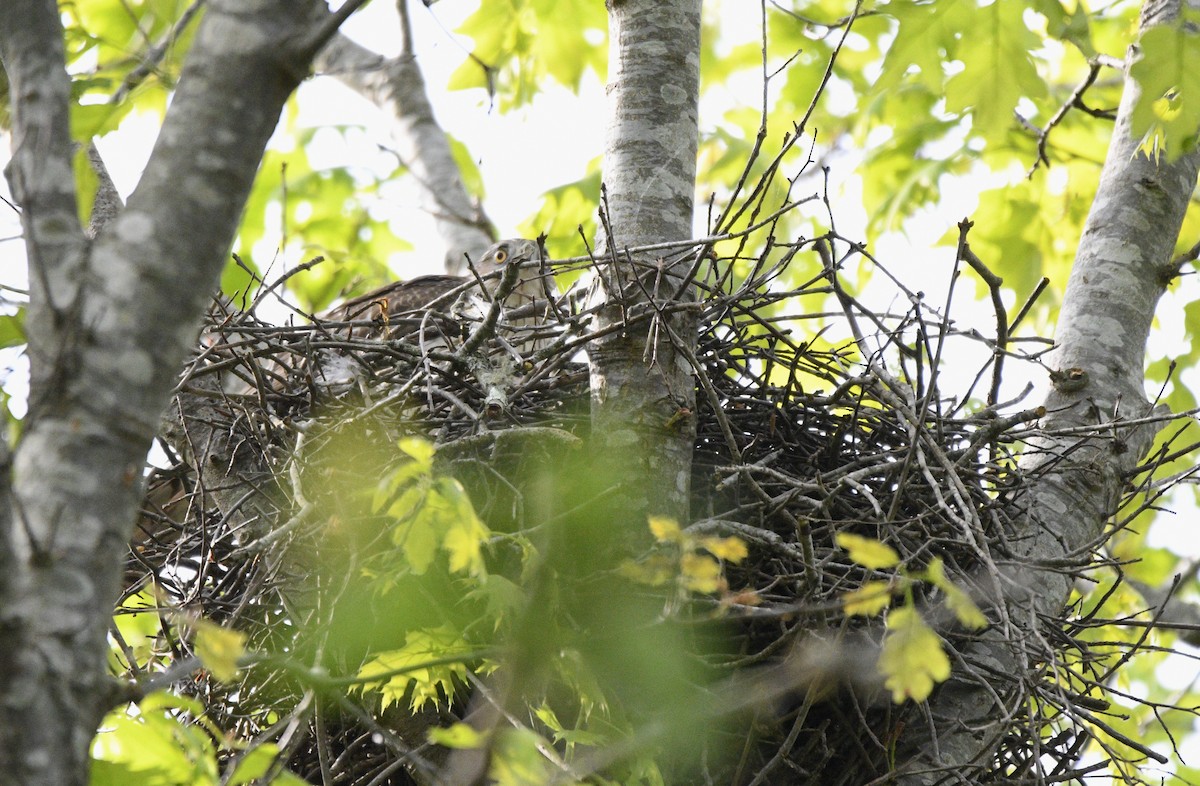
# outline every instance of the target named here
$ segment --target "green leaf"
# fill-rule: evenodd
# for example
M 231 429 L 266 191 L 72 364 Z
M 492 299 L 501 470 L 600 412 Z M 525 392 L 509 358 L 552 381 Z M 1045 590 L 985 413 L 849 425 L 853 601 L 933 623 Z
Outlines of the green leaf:
M 204 714 L 204 706 L 201 701 L 193 697 L 176 694 L 164 691 L 158 691 L 147 696 L 138 704 L 144 712 L 155 712 L 177 710 L 200 717 Z
M 456 31 L 474 40 L 472 55 L 450 76 L 449 89 L 484 88 L 500 94 L 502 110 L 525 104 L 541 91 L 548 77 L 572 90 L 578 90 L 584 74 L 590 70 L 603 79 L 606 59 L 606 16 L 602 5 L 591 0 L 483 0 L 477 9 Z
M 1162 587 L 1168 584 L 1172 575 L 1179 571 L 1181 559 L 1178 554 L 1163 548 L 1144 548 L 1137 553 L 1133 560 L 1126 568 L 1126 573 L 1129 578 L 1152 587 Z
M 912 75 L 932 94 L 941 94 L 944 80 L 943 64 L 955 53 L 961 31 L 977 29 L 974 24 L 977 7 L 974 1 L 918 3 L 911 0 L 899 0 L 879 9 L 897 20 L 898 26 L 894 39 L 885 57 L 881 73 L 875 84 L 876 91 L 882 95 L 894 88 L 907 76 Z
M 409 704 L 412 710 L 419 710 L 429 703 L 438 706 L 452 697 L 457 684 L 465 683 L 467 676 L 466 665 L 457 661 L 433 663 L 459 655 L 464 656 L 472 651 L 458 632 L 447 624 L 436 628 L 408 632 L 404 647 L 378 654 L 369 660 L 357 673 L 364 681 L 362 691 L 375 690 L 381 693 L 383 709 L 394 703 L 399 703 L 411 689 Z M 395 671 L 401 672 L 375 681 L 370 678 Z
M 421 506 L 414 515 L 410 516 L 406 522 L 394 528 L 392 536 L 393 543 L 402 547 L 405 558 L 415 575 L 422 575 L 428 570 L 436 555 L 439 542 L 438 531 L 431 516 L 427 514 L 429 508 Z M 406 495 L 417 490 L 409 489 Z
M 584 730 L 564 727 L 553 710 L 550 706 L 543 705 L 534 710 L 534 715 L 553 732 L 554 740 L 560 743 L 590 745 L 598 745 L 606 741 L 604 735 Z
M 909 699 L 920 702 L 927 699 L 936 684 L 948 678 L 950 674 L 950 662 L 937 635 L 924 621 L 916 610 L 909 606 L 891 610 L 887 619 L 887 629 L 878 664 L 880 672 L 885 678 L 885 687 L 892 691 L 893 699 L 897 704 Z
M 1013 114 L 1020 97 L 1037 98 L 1045 94 L 1046 90 L 1029 53 L 1041 44 L 1027 27 L 1024 20 L 1024 4 L 998 0 L 980 11 L 981 26 L 973 31 L 971 45 L 958 48 L 958 55 L 965 66 L 945 84 L 946 109 L 959 114 L 969 109 L 972 113 L 972 129 L 992 143 L 1002 143 L 1014 123 Z
M 543 233 L 548 236 L 547 249 L 552 258 L 560 258 L 579 254 L 579 236 L 592 237 L 596 230 L 595 217 L 599 204 L 601 180 L 599 170 L 599 159 L 595 159 L 588 164 L 588 174 L 579 180 L 552 189 L 544 193 L 536 213 L 521 224 L 518 228 L 523 237 L 535 237 Z M 570 283 L 570 277 L 564 276 L 562 283 Z
M 411 515 L 421 500 L 420 495 L 424 493 L 424 488 L 428 483 L 429 471 L 418 462 L 410 461 L 398 466 L 383 477 L 377 486 L 373 498 L 372 509 L 377 512 L 387 507 L 390 515 L 402 520 Z M 399 496 L 402 491 L 410 491 L 417 496 L 409 499 L 407 503 L 400 501 Z M 413 484 L 418 484 L 410 489 Z
M 97 136 L 101 136 L 117 128 L 130 109 L 131 104 L 112 105 L 108 103 L 83 105 L 72 102 L 70 110 L 70 122 L 72 139 L 85 144 Z
M 25 332 L 25 325 L 26 307 L 19 307 L 15 314 L 0 314 L 0 349 L 24 345 L 28 341 Z
M 1144 32 L 1140 43 L 1141 57 L 1131 67 L 1131 76 L 1137 80 L 1142 91 L 1132 116 L 1132 133 L 1143 136 L 1143 145 L 1152 154 L 1156 154 L 1161 143 L 1170 161 L 1195 148 L 1197 131 L 1200 127 L 1200 37 L 1180 20 L 1171 23 L 1158 25 Z
M 435 744 L 454 749 L 479 749 L 483 747 L 486 740 L 484 735 L 476 729 L 468 724 L 459 722 L 447 727 L 429 729 L 428 740 Z
M 386 512 L 395 522 L 390 529 L 392 543 L 401 547 L 409 567 L 415 575 L 423 575 L 434 562 L 440 546 L 448 556 L 450 571 L 478 578 L 487 575 L 482 548 L 491 533 L 476 513 L 462 484 L 452 477 L 433 477 L 434 446 L 427 441 L 417 438 L 405 438 L 399 442 L 400 451 L 409 458 L 383 477 L 374 492 L 373 507 L 377 511 L 386 505 Z
M 195 644 L 195 652 L 205 667 L 211 672 L 214 677 L 222 682 L 230 682 L 236 677 L 238 669 L 237 661 L 245 654 L 246 634 L 220 626 L 206 620 L 200 620 L 196 623 Z
M 945 603 L 962 625 L 973 630 L 980 630 L 988 626 L 988 622 L 986 617 L 966 592 L 951 581 L 946 575 L 944 563 L 940 558 L 935 558 L 931 563 L 927 571 L 927 580 L 935 586 L 942 590 L 945 596 Z
M 399 449 L 411 458 L 422 472 L 430 472 L 432 468 L 432 461 L 435 450 L 433 444 L 427 440 L 414 437 L 408 437 L 401 440 L 398 444 Z
M 240 307 L 244 307 L 249 301 L 252 293 L 257 288 L 260 281 L 260 271 L 250 258 L 242 257 L 240 263 L 231 257 L 222 270 L 220 284 L 221 292 L 228 296 Z
M 534 34 L 533 55 L 545 65 L 546 73 L 566 87 L 577 90 L 586 71 L 590 69 L 603 76 L 604 71 L 607 23 L 606 15 L 600 5 L 590 0 L 532 0 L 531 4 L 537 20 L 537 28 Z M 590 39 L 588 32 L 595 33 Z
M 862 180 L 864 206 L 871 216 L 871 227 L 877 231 L 902 228 L 905 218 L 918 208 L 936 202 L 940 194 L 940 184 L 943 177 L 964 171 L 969 164 L 964 154 L 945 151 L 934 156 L 929 150 L 954 131 L 958 123 L 933 111 L 941 96 L 912 85 L 906 85 L 872 100 L 861 115 L 857 139 L 868 148 Z M 880 137 L 885 127 L 891 136 L 883 145 L 867 137 L 873 128 L 881 128 L 875 135 Z
M 487 574 L 482 549 L 490 535 L 490 531 L 476 513 L 460 482 L 452 478 L 438 478 L 437 490 L 440 497 L 448 503 L 450 515 L 442 545 L 449 557 L 449 571 L 479 577 Z
M 488 87 L 487 68 L 498 60 L 503 52 L 511 51 L 515 41 L 514 29 L 519 26 L 518 2 L 482 2 L 476 11 L 462 23 L 456 32 L 471 37 L 474 42 L 473 57 L 465 59 L 463 63 L 451 76 L 447 85 L 450 90 Z
M 549 743 L 531 730 L 521 727 L 509 729 L 503 729 L 498 735 L 493 751 L 489 773 L 490 780 L 498 786 L 540 786 L 546 782 L 549 774 L 549 763 L 540 751 Z
M 230 786 L 242 786 L 265 776 L 279 755 L 279 750 L 277 745 L 270 743 L 265 743 L 256 746 L 239 757 L 237 764 L 229 780 Z M 273 783 L 281 782 L 273 779 Z
M 181 697 L 163 693 L 147 695 L 137 706 L 130 705 L 108 712 L 91 744 L 92 784 L 119 786 L 131 783 L 168 786 L 180 784 L 215 785 L 220 781 L 214 746 L 207 733 L 178 719 L 172 710 L 186 704 L 197 718 L 203 715 L 203 706 L 193 701 L 181 701 Z
M 1069 14 L 1064 9 L 1061 0 L 1035 0 L 1032 7 L 1047 18 L 1047 31 L 1049 35 L 1072 44 L 1087 58 L 1093 58 L 1097 53 L 1091 38 L 1090 14 L 1084 3 L 1076 3 L 1074 8 Z
M 122 674 L 132 667 L 145 668 L 154 654 L 154 648 L 162 631 L 162 623 L 153 593 L 148 590 L 143 590 L 124 601 L 113 616 L 113 623 L 120 635 L 126 649 L 121 649 L 114 645 L 109 651 L 109 663 L 115 673 Z M 136 660 L 135 664 L 126 663 L 127 652 L 132 654 Z
M 268 253 L 273 257 L 308 260 L 320 256 L 326 261 L 288 280 L 287 286 L 306 310 L 321 310 L 356 281 L 372 287 L 394 278 L 385 263 L 395 253 L 412 247 L 396 236 L 387 222 L 373 217 L 373 198 L 382 182 L 403 173 L 402 168 L 387 175 L 363 176 L 362 171 L 344 168 L 314 169 L 309 158 L 309 148 L 317 144 L 327 152 L 331 145 L 359 145 L 364 131 L 358 126 L 328 126 L 294 130 L 294 146 L 285 151 L 270 150 L 264 157 L 248 200 L 234 251 L 253 267 L 253 253 Z M 251 283 L 235 267 L 228 266 L 221 286 L 231 296 Z M 295 124 L 296 102 L 289 102 L 284 125 L 290 130 Z
M 899 554 L 891 547 L 877 540 L 850 533 L 838 533 L 835 538 L 838 545 L 847 551 L 851 560 L 864 567 L 871 569 L 880 569 L 894 567 L 899 564 L 900 560 Z
M 478 586 L 467 594 L 468 599 L 482 601 L 485 607 L 485 618 L 493 621 L 493 629 L 497 629 L 515 612 L 525 606 L 527 599 L 526 591 L 520 585 L 505 577 L 497 574 L 486 574 L 478 578 Z
M 883 581 L 868 581 L 857 589 L 842 594 L 842 601 L 845 614 L 853 616 L 876 616 L 886 609 L 891 603 L 893 586 L 891 582 Z
M 450 145 L 452 156 L 457 166 L 459 174 L 468 193 L 481 201 L 486 197 L 484 182 L 476 160 L 466 145 L 449 133 L 446 135 Z
M 1062 203 L 1062 197 L 1049 195 L 1041 185 L 1023 180 L 1019 183 L 987 190 L 980 195 L 976 223 L 969 236 L 973 251 L 986 263 L 1002 271 L 1005 285 L 1017 293 L 1019 300 L 1031 292 L 1042 276 L 1057 272 L 1048 268 L 1052 265 L 1061 265 L 1060 270 L 1065 273 L 1069 266 L 1073 248 L 1056 246 L 1056 235 L 1068 234 L 1064 227 L 1074 226 L 1073 216 L 1051 213 L 1053 203 Z M 1040 304 L 1046 310 L 1051 305 L 1049 298 L 1043 298 Z M 1020 260 L 1019 264 L 1003 264 L 1002 260 Z M 977 280 L 980 294 L 984 291 L 984 282 Z M 954 242 L 948 234 L 944 242 Z

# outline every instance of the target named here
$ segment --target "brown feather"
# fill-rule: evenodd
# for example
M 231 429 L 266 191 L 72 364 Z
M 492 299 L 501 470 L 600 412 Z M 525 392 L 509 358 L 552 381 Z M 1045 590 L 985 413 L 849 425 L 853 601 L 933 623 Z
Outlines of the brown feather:
M 394 282 L 349 300 L 325 313 L 324 318 L 330 321 L 353 321 L 377 318 L 386 315 L 390 317 L 425 310 L 445 296 L 468 283 L 467 278 L 445 275 L 428 275 L 401 282 Z
M 356 337 L 380 337 L 391 320 L 404 316 L 413 316 L 429 310 L 447 314 L 457 298 L 452 295 L 457 290 L 465 292 L 478 283 L 473 276 L 426 275 L 405 282 L 395 282 L 351 299 L 325 313 L 321 318 L 334 322 L 373 322 L 376 326 L 358 326 L 351 329 L 350 334 Z M 495 244 L 486 251 L 475 264 L 475 270 L 481 276 L 488 276 L 511 264 L 520 264 L 534 258 L 538 248 L 533 242 L 522 239 L 508 239 Z M 523 305 L 541 296 L 542 291 L 540 279 L 536 276 L 527 276 L 518 285 L 506 303 L 511 307 Z

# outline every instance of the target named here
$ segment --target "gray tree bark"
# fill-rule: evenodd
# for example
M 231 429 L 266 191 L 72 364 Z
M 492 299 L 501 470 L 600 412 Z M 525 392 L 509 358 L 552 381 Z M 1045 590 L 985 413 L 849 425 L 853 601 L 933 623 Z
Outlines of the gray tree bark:
M 1011 562 L 1001 565 L 1002 586 L 992 588 L 1004 601 L 1002 620 L 965 657 L 978 670 L 959 668 L 929 704 L 934 730 L 915 728 L 918 756 L 900 768 L 907 786 L 948 782 L 970 782 L 973 770 L 986 768 L 1017 707 L 1006 706 L 985 675 L 1028 673 L 1037 654 L 1024 644 L 1037 639 L 1036 627 L 1061 616 L 1071 590 L 1072 574 L 1061 566 L 1082 563 L 1117 507 L 1128 476 L 1151 446 L 1157 424 L 1120 425 L 1152 414 L 1144 389 L 1145 347 L 1158 298 L 1177 272 L 1171 258 L 1200 164 L 1198 153 L 1154 161 L 1138 150 L 1140 140 L 1131 133 L 1131 115 L 1141 92 L 1127 71 L 1140 55 L 1135 46 L 1127 59 L 1125 88 L 1100 182 L 1076 256 L 1058 323 L 1052 366 L 1053 389 L 1046 401 L 1045 438 L 1028 447 L 1022 469 L 1032 483 L 1012 504 L 1024 529 L 1010 539 L 1014 551 Z M 1142 30 L 1177 18 L 1182 3 L 1151 1 L 1143 7 Z
M 597 315 L 598 328 L 621 328 L 587 344 L 591 371 L 593 460 L 609 462 L 609 467 L 589 467 L 618 483 L 620 491 L 606 500 L 606 513 L 614 526 L 645 529 L 647 513 L 668 514 L 685 521 L 688 511 L 691 458 L 695 439 L 693 357 L 697 338 L 693 313 L 670 311 L 671 306 L 692 300 L 685 280 L 691 265 L 691 255 L 665 256 L 633 251 L 634 247 L 690 239 L 698 136 L 700 0 L 610 0 L 609 124 L 603 168 L 607 194 L 607 218 L 598 243 L 600 294 L 604 301 Z M 524 641 L 488 694 L 477 692 L 465 718 L 478 729 L 490 731 L 502 724 L 505 701 L 520 696 L 540 669 L 529 641 Z M 437 779 L 438 784 L 472 784 L 485 782 L 491 749 L 455 750 Z M 529 610 L 532 631 L 538 612 L 536 601 Z
M 25 229 L 31 284 L 27 329 L 32 373 L 29 412 L 10 467 L 1 451 L 0 514 L 3 575 L 0 585 L 0 784 L 86 784 L 90 741 L 115 695 L 106 675 L 106 631 L 121 576 L 122 559 L 142 490 L 142 466 L 180 366 L 195 342 L 200 317 L 219 275 L 266 142 L 275 127 L 283 103 L 307 72 L 314 53 L 358 3 L 352 1 L 330 16 L 324 3 L 269 0 L 210 2 L 149 163 L 127 206 L 89 243 L 77 216 L 67 109 L 71 89 L 63 58 L 63 32 L 54 0 L 15 0 L 0 5 L 0 55 L 12 85 L 14 155 L 9 175 Z
M 603 166 L 607 216 L 597 244 L 599 289 L 604 303 L 597 316 L 599 331 L 618 327 L 588 345 L 591 374 L 593 435 L 598 449 L 617 465 L 629 497 L 620 507 L 633 525 L 648 512 L 687 518 L 691 462 L 695 433 L 695 379 L 690 361 L 695 349 L 695 319 L 688 307 L 694 296 L 686 280 L 695 258 L 689 249 L 651 253 L 632 250 L 639 246 L 689 239 L 692 233 L 698 126 L 700 0 L 609 0 L 610 40 L 607 138 Z
M 444 265 L 449 274 L 461 274 L 465 269 L 465 255 L 477 259 L 494 240 L 489 220 L 467 192 L 445 132 L 438 123 L 428 97 L 420 65 L 414 57 L 406 1 L 399 2 L 403 25 L 403 50 L 399 56 L 389 59 L 368 50 L 343 35 L 336 35 L 317 57 L 316 68 L 337 78 L 387 112 L 393 138 L 399 147 L 401 159 L 415 179 L 445 247 Z

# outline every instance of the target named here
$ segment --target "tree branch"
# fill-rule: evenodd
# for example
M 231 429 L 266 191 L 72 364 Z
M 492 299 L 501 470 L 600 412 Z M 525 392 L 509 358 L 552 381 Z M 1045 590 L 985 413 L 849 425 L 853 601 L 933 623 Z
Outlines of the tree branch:
M 90 741 L 113 695 L 107 686 L 106 632 L 142 482 L 143 462 L 184 356 L 194 344 L 199 318 L 216 283 L 264 149 L 284 102 L 304 76 L 330 14 L 319 0 L 209 3 L 145 174 L 124 208 L 100 230 L 89 251 L 77 216 L 67 115 L 70 87 L 64 67 L 63 32 L 53 0 L 19 0 L 0 5 L 0 52 L 12 82 L 17 150 L 12 171 L 14 192 L 22 207 L 31 272 L 30 355 L 35 365 L 25 429 L 14 455 L 12 503 L 5 512 L 9 570 L 0 600 L 0 782 L 28 784 L 86 784 Z
M 465 257 L 478 258 L 494 240 L 490 222 L 468 193 L 446 135 L 435 117 L 418 62 L 407 51 L 394 59 L 387 59 L 359 45 L 343 35 L 336 35 L 317 57 L 316 69 L 334 77 L 380 107 L 389 109 L 391 132 L 399 147 L 401 159 L 418 183 L 424 203 L 434 219 L 445 248 L 445 269 L 452 274 L 461 273 Z M 401 13 L 405 13 L 406 5 L 400 2 Z
M 89 164 L 99 178 L 87 231 L 88 238 L 95 238 L 103 228 L 116 218 L 124 207 L 124 203 L 111 178 L 104 161 L 94 143 L 89 143 L 86 152 Z
M 32 384 L 35 390 L 63 371 L 64 336 L 62 329 L 64 314 L 75 307 L 81 277 L 85 240 L 77 215 L 68 111 L 71 84 L 64 66 L 63 33 L 55 3 L 42 0 L 20 0 L 0 6 L 0 57 L 8 74 L 13 111 L 14 156 L 8 175 L 14 198 L 21 207 L 21 219 L 29 250 L 31 302 L 27 318 Z M 30 418 L 36 418 L 39 401 L 31 396 Z
M 1060 617 L 1071 590 L 1072 576 L 1063 565 L 1087 566 L 1093 544 L 1101 539 L 1105 523 L 1116 510 L 1130 474 L 1149 447 L 1158 428 L 1148 424 L 1129 426 L 1123 422 L 1143 417 L 1152 410 L 1144 392 L 1145 347 L 1156 304 L 1163 291 L 1186 206 L 1197 179 L 1200 155 L 1192 152 L 1173 161 L 1149 159 L 1137 149 L 1141 140 L 1131 133 L 1131 115 L 1141 93 L 1128 71 L 1140 54 L 1134 46 L 1127 63 L 1125 89 L 1097 194 L 1084 229 L 1059 319 L 1053 365 L 1055 385 L 1046 402 L 1045 437 L 1029 444 L 1021 469 L 1032 481 L 1009 505 L 1024 528 L 1008 536 L 1014 552 L 1003 585 L 992 589 L 1003 600 L 1001 612 L 1012 624 L 993 627 L 963 657 L 995 673 L 1025 673 L 1025 642 L 1043 636 L 1038 628 Z M 975 768 L 987 769 L 1009 709 L 996 703 L 1004 700 L 986 680 L 966 678 L 959 669 L 928 705 L 933 731 L 922 723 L 908 742 L 916 745 L 919 754 L 907 763 L 901 783 L 911 786 L 940 782 L 948 769 L 968 781 Z M 1160 1 L 1144 9 L 1143 22 L 1160 24 L 1179 15 L 1179 0 L 1169 12 Z

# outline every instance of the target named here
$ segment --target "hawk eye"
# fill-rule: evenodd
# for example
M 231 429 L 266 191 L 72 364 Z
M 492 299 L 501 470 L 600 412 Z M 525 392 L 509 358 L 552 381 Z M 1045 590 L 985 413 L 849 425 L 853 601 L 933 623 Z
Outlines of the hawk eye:
M 507 252 L 502 249 L 498 249 L 495 253 L 494 256 L 497 262 L 498 263 L 503 264 L 507 260 L 508 256 Z

